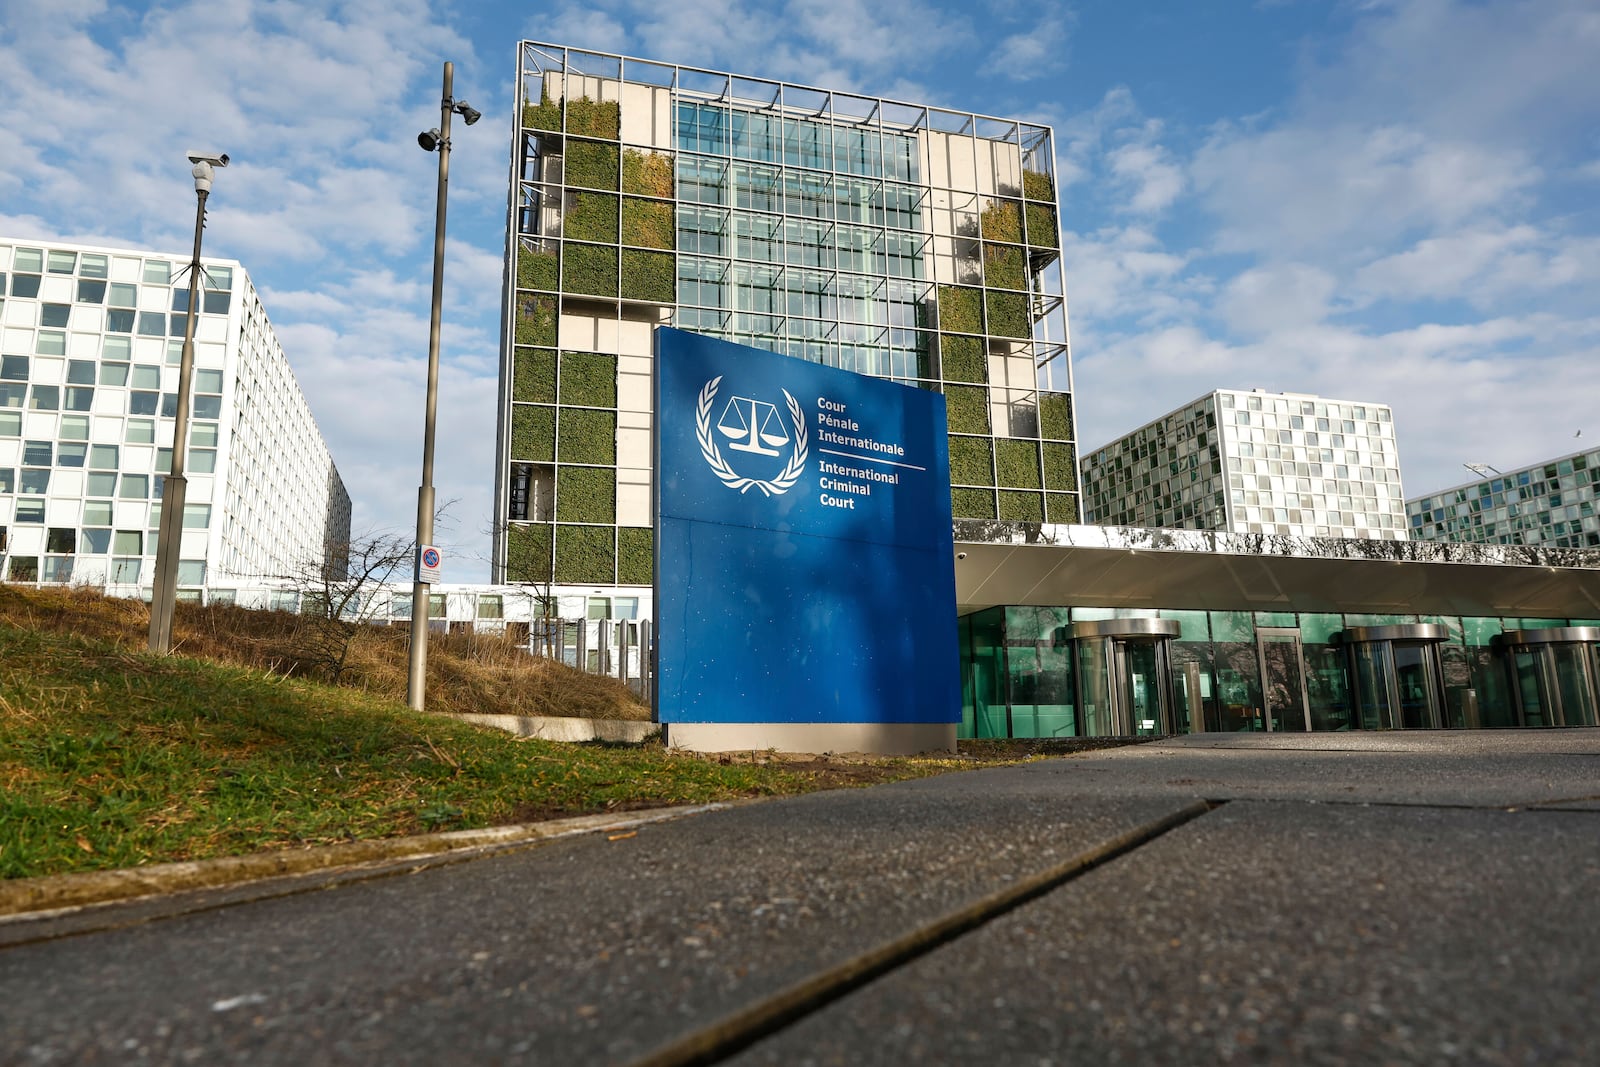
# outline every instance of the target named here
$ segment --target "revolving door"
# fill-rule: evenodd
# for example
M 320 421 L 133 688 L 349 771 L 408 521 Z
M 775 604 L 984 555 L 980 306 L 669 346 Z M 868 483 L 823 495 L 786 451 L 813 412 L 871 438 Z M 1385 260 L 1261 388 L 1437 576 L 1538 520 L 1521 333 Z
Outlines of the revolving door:
M 1445 725 L 1443 674 L 1438 646 L 1449 637 L 1447 627 L 1436 624 L 1412 624 L 1349 628 L 1333 637 L 1335 642 L 1345 647 L 1356 721 L 1364 729 L 1435 729 Z
M 1181 635 L 1181 625 L 1176 621 L 1141 618 L 1073 623 L 1069 630 L 1074 646 L 1077 703 L 1081 711 L 1081 736 L 1152 736 L 1176 732 L 1174 713 L 1176 706 L 1170 651 L 1171 641 Z
M 1541 629 L 1507 631 L 1495 640 L 1503 654 L 1517 725 L 1526 726 L 1600 726 L 1600 627 L 1553 627 Z

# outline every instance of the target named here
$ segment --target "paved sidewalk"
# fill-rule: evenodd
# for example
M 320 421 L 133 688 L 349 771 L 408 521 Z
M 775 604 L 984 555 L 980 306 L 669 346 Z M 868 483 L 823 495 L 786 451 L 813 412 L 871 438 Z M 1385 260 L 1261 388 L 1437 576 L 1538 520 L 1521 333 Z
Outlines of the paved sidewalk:
M 403 875 L 206 911 L 0 948 L 0 1062 L 600 1063 L 1597 1062 L 1594 1006 L 1600 987 L 1600 730 L 1515 733 L 1196 737 L 1031 764 L 743 806 Z

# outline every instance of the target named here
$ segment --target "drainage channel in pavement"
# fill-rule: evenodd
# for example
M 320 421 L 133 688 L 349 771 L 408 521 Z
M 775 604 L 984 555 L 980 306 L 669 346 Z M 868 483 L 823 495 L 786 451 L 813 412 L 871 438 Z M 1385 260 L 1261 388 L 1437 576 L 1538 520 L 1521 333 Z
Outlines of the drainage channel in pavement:
M 1225 800 L 1197 802 L 1085 852 L 818 974 L 677 1040 L 635 1061 L 630 1067 L 686 1067 L 715 1064 L 808 1017 L 888 973 L 893 972 L 1040 897 L 1143 846 L 1225 804 Z

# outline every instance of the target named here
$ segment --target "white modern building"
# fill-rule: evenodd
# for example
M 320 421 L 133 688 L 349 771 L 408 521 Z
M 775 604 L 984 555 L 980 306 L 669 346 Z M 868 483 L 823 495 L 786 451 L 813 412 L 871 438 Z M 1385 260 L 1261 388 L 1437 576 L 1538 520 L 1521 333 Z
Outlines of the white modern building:
M 1600 449 L 1565 456 L 1505 473 L 1486 468 L 1482 478 L 1406 502 L 1412 538 L 1420 540 L 1574 548 L 1600 548 L 1600 516 L 1596 512 L 1600 471 Z
M 645 596 L 652 582 L 652 328 L 668 325 L 941 393 L 947 402 L 954 518 L 1075 523 L 1080 511 L 1052 130 L 1036 123 L 524 40 L 519 47 L 517 113 L 511 155 L 493 559 L 494 578 L 569 593 L 598 588 L 600 596 Z
M 12 582 L 86 583 L 120 595 L 146 594 L 151 587 L 164 472 L 170 469 L 179 365 L 189 303 L 188 257 L 48 242 L 0 239 L 0 577 Z M 196 326 L 187 492 L 178 582 L 194 596 L 204 586 L 286 574 L 349 537 L 351 502 L 254 286 L 238 262 L 206 259 Z
M 1379 403 L 1330 399 L 1306 394 L 1217 389 L 1100 448 L 1086 451 L 1081 460 L 1083 493 L 1088 521 L 1100 525 L 1134 526 L 1303 537 L 1406 540 L 1408 530 L 1391 408 Z

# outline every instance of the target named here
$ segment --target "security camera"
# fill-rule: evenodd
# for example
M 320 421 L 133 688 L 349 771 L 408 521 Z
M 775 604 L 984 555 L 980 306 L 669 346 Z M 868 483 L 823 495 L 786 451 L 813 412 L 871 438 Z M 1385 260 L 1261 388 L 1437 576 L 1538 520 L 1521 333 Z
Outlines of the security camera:
M 968 557 L 966 552 L 959 552 L 956 556 L 957 560 L 964 560 Z
M 216 154 L 195 150 L 190 150 L 187 156 L 188 160 L 194 164 L 206 163 L 211 165 L 224 167 L 228 165 L 230 158 L 226 153 Z

